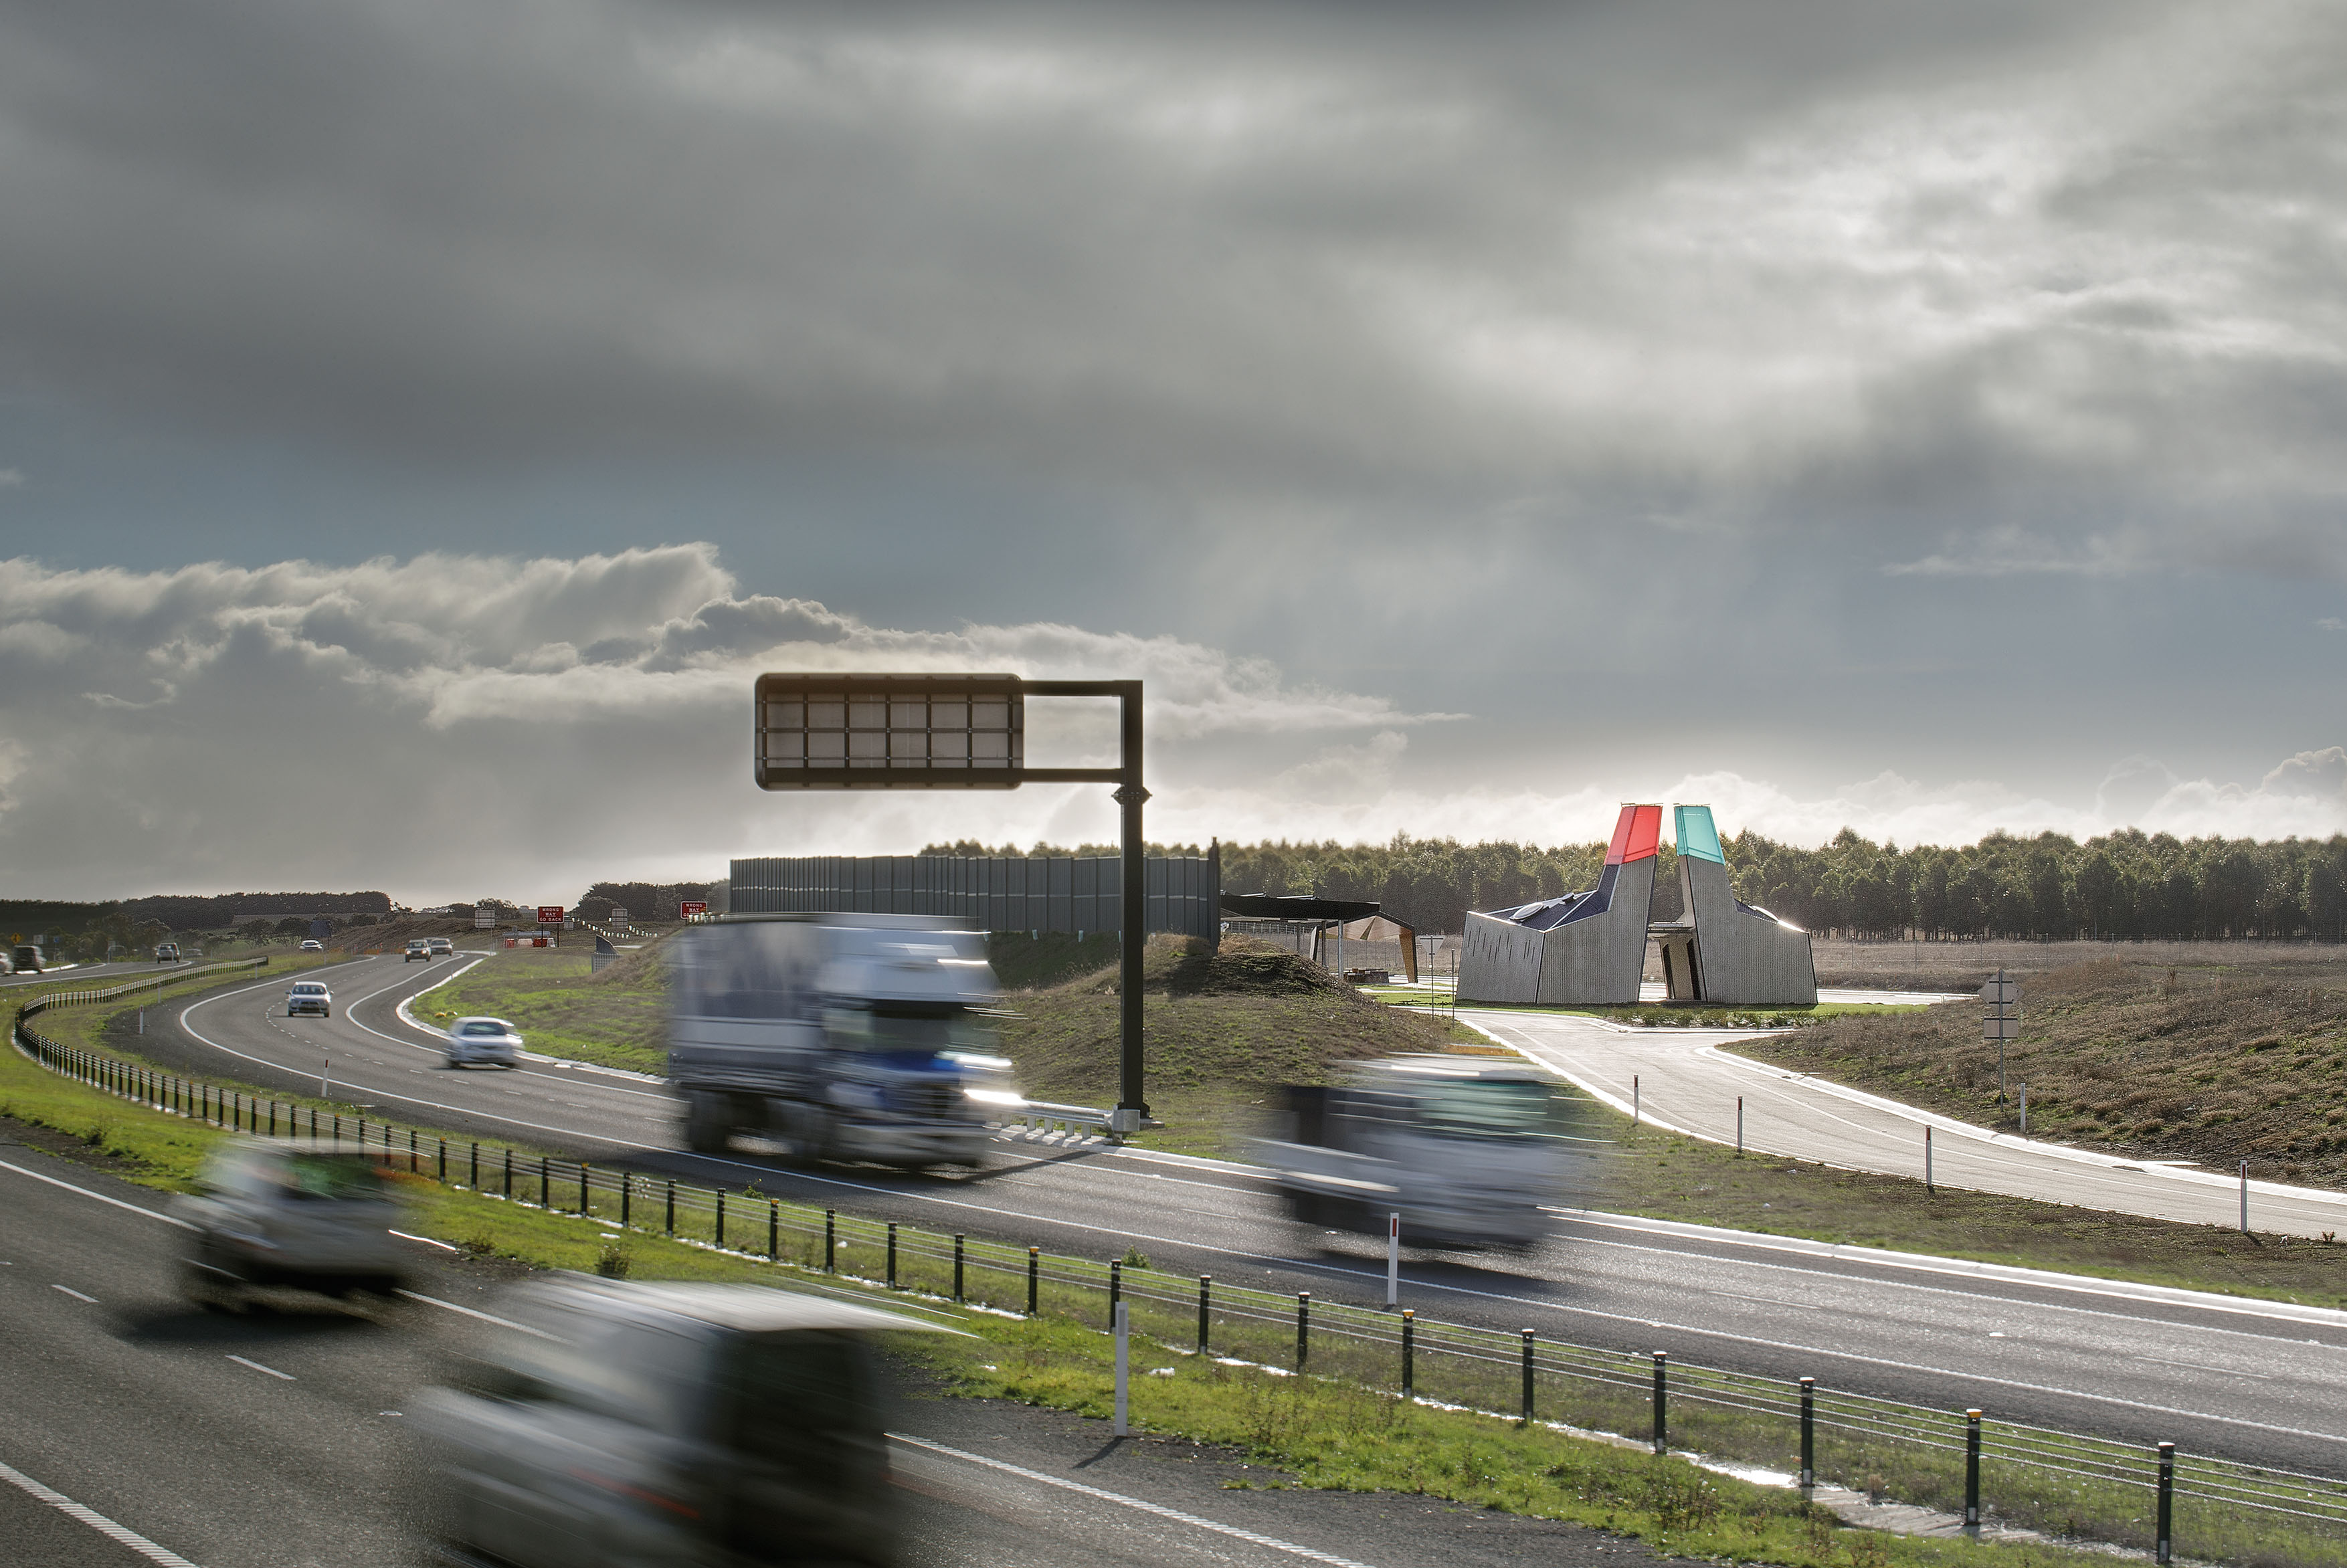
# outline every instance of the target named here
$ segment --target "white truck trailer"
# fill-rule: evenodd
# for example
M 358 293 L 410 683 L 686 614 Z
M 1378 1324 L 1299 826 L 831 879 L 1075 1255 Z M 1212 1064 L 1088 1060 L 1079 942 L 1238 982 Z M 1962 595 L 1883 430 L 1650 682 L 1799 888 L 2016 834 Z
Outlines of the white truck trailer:
M 982 935 L 930 917 L 824 913 L 736 915 L 686 928 L 670 939 L 670 1081 L 684 1104 L 686 1145 L 698 1152 L 719 1153 L 737 1132 L 766 1139 L 796 1161 L 866 1161 L 907 1168 L 979 1163 L 992 1134 L 989 1123 L 1021 1103 L 996 1044 L 992 1017 L 999 997 Z

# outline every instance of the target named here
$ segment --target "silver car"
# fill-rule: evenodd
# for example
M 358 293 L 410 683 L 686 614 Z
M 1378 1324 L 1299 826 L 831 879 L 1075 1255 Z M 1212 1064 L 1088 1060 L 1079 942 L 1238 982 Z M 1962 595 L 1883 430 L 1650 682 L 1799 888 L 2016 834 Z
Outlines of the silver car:
M 286 1286 L 344 1295 L 356 1289 L 388 1294 L 403 1286 L 409 1265 L 391 1230 L 400 1220 L 400 1205 L 374 1164 L 363 1154 L 312 1152 L 236 1138 L 217 1150 L 201 1173 L 197 1193 L 175 1199 L 172 1211 L 190 1225 L 188 1253 L 180 1259 L 182 1292 L 210 1310 L 228 1310 L 239 1306 L 248 1287 Z
M 483 1062 L 507 1068 L 517 1067 L 523 1044 L 522 1037 L 510 1022 L 492 1017 L 477 1016 L 456 1019 L 446 1034 L 446 1066 L 453 1069 Z
M 517 1568 L 678 1568 L 773 1563 L 888 1564 L 895 1560 L 894 1522 L 903 1504 L 891 1495 L 883 1402 L 870 1335 L 928 1326 L 856 1304 L 751 1286 L 620 1283 L 569 1276 L 524 1286 L 498 1307 L 514 1327 L 476 1358 L 459 1362 L 451 1387 L 431 1390 L 408 1407 L 431 1450 L 437 1495 L 428 1512 L 444 1562 L 512 1563 Z
M 332 1017 L 333 999 L 326 982 L 311 979 L 295 981 L 288 992 L 286 1008 L 287 1017 L 313 1012 L 323 1017 Z

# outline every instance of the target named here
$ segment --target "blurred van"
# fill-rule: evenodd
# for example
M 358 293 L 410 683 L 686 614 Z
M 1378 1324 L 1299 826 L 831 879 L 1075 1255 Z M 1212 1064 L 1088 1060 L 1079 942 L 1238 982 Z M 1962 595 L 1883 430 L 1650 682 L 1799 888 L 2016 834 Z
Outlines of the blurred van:
M 752 1286 L 628 1283 L 572 1276 L 525 1285 L 497 1307 L 508 1328 L 408 1408 L 428 1449 L 436 1493 L 425 1510 L 443 1562 L 512 1563 L 517 1568 L 607 1568 L 789 1563 L 885 1565 L 895 1562 L 897 1500 L 891 1497 L 883 1392 L 871 1339 L 878 1332 L 926 1329 L 928 1325 L 852 1303 Z
M 297 1150 L 239 1137 L 221 1146 L 204 1166 L 195 1193 L 174 1200 L 172 1213 L 190 1226 L 189 1252 L 180 1259 L 182 1293 L 208 1309 L 233 1309 L 246 1286 L 289 1286 L 342 1295 L 359 1289 L 386 1295 L 403 1286 L 408 1262 L 392 1231 L 401 1217 L 398 1201 L 374 1163 L 364 1155 Z

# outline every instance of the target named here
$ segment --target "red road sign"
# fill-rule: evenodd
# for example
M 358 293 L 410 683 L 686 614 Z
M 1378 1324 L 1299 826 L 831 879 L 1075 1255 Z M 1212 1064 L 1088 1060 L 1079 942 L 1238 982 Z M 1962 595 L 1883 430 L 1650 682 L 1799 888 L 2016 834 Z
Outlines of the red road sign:
M 537 909 L 537 922 L 542 925 L 561 925 L 565 918 L 565 907 L 559 906 L 538 906 Z
M 701 900 L 687 900 L 680 902 L 680 918 L 688 918 L 706 915 L 708 908 L 707 902 Z

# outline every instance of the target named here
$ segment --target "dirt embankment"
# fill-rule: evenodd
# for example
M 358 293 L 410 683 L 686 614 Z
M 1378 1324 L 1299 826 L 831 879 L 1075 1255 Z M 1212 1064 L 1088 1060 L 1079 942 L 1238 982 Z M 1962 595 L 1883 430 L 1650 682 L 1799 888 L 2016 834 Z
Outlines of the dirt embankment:
M 2271 966 L 2265 973 L 2189 968 L 2108 958 L 2024 978 L 2024 1037 L 2006 1047 L 2006 1074 L 2016 1099 L 1997 1103 L 1997 1046 L 1981 1040 L 1981 1006 L 1968 999 L 1902 1016 L 1846 1017 L 1740 1050 L 1758 1058 L 1994 1127 L 2017 1128 L 2017 1084 L 2028 1082 L 2032 1135 L 2143 1158 L 2189 1160 L 2224 1170 L 2247 1158 L 2257 1174 L 2313 1184 L 2347 1186 L 2347 988 L 2314 966 Z

